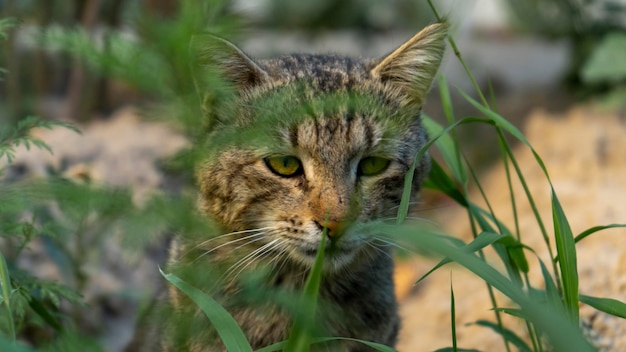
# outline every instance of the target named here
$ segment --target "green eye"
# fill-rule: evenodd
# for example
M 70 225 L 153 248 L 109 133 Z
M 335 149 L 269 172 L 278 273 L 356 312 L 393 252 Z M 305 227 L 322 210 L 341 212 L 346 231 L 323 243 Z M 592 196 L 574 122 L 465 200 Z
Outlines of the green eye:
M 358 169 L 358 174 L 364 176 L 373 176 L 381 173 L 386 170 L 390 163 L 389 159 L 378 157 L 366 157 L 359 162 Z
M 302 174 L 302 167 L 301 163 L 299 159 L 293 156 L 275 156 L 273 157 L 269 157 L 264 159 L 267 166 L 271 171 L 281 176 L 288 177 L 296 176 Z

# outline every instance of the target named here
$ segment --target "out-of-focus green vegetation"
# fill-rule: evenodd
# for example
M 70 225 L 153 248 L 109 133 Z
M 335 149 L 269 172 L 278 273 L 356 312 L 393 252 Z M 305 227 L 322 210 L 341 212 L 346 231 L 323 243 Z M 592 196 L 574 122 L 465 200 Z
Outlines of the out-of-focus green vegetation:
M 546 38 L 567 38 L 571 47 L 570 60 L 570 69 L 565 80 L 570 86 L 585 94 L 608 93 L 606 97 L 618 104 L 612 104 L 624 108 L 626 99 L 626 61 L 623 57 L 625 51 L 624 40 L 626 36 L 626 4 L 621 0 L 533 0 L 523 1 L 509 0 L 508 3 L 515 25 L 520 28 Z
M 9 72 L 0 86 L 0 121 L 14 121 L 25 114 L 49 115 L 49 101 L 60 100 L 66 103 L 68 117 L 78 120 L 88 120 L 96 113 L 108 113 L 121 105 L 140 102 L 153 98 L 145 87 L 137 87 L 120 80 L 116 72 L 101 70 L 94 72 L 85 61 L 78 59 L 66 50 L 59 51 L 49 47 L 46 39 L 38 34 L 51 31 L 64 32 L 80 28 L 81 40 L 96 43 L 99 51 L 106 53 L 122 49 L 116 46 L 116 36 L 132 37 L 141 43 L 149 43 L 159 50 L 177 40 L 193 27 L 219 24 L 229 27 L 229 37 L 236 35 L 235 31 L 243 24 L 257 28 L 316 30 L 346 28 L 357 30 L 381 31 L 402 28 L 418 28 L 433 20 L 433 16 L 421 0 L 396 0 L 383 2 L 368 0 L 335 1 L 289 0 L 268 1 L 264 7 L 255 2 L 239 1 L 221 1 L 206 3 L 221 9 L 212 15 L 221 18 L 196 18 L 176 32 L 164 32 L 188 6 L 187 1 L 163 0 L 84 0 L 62 1 L 8 0 L 0 3 L 0 17 L 15 19 L 17 25 L 8 31 L 9 37 L 3 42 L 0 65 Z M 169 47 L 170 55 L 163 57 L 170 60 L 180 60 L 186 51 Z M 219 34 L 222 30 L 206 28 Z M 204 11 L 195 16 L 207 15 Z M 170 71 L 176 76 L 181 72 Z

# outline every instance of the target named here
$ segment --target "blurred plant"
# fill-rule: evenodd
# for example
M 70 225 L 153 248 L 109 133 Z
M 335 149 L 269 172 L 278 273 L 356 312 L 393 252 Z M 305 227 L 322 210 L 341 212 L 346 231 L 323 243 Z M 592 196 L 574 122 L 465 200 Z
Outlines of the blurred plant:
M 62 332 L 61 315 L 61 304 L 63 300 L 76 304 L 80 301 L 80 295 L 69 287 L 53 281 L 38 278 L 18 265 L 18 259 L 24 250 L 28 248 L 32 241 L 43 235 L 53 236 L 54 223 L 44 224 L 37 218 L 38 212 L 34 210 L 36 206 L 33 202 L 34 194 L 37 194 L 36 189 L 22 184 L 7 185 L 3 181 L 0 185 L 0 236 L 3 251 L 0 255 L 0 301 L 2 305 L 0 317 L 0 334 L 13 340 L 21 333 L 29 329 L 47 327 L 58 332 Z M 12 128 L 3 127 L 0 131 L 0 158 L 5 157 L 10 165 L 14 155 L 14 149 L 22 144 L 29 149 L 31 144 L 39 148 L 50 151 L 50 147 L 43 141 L 28 134 L 35 128 L 63 127 L 76 130 L 69 124 L 53 121 L 43 121 L 35 117 L 29 117 L 20 121 L 16 127 Z
M 626 109 L 626 31 L 619 32 L 615 31 L 608 34 L 599 42 L 584 65 L 581 70 L 581 77 L 584 83 L 592 87 L 597 87 L 607 92 L 602 100 L 608 107 Z M 624 14 L 626 17 L 626 10 Z
M 10 249 L 11 256 L 8 262 L 6 256 L 0 252 L 0 300 L 3 314 L 0 315 L 0 330 L 14 340 L 18 331 L 17 327 L 47 324 L 56 329 L 61 329 L 51 310 L 58 310 L 62 298 L 76 303 L 78 294 L 64 286 L 51 281 L 39 280 L 28 273 L 14 266 L 14 260 L 27 247 L 29 242 L 38 234 L 35 217 L 24 220 L 24 211 L 28 208 L 24 201 L 24 193 L 19 189 L 0 186 L 0 238 L 5 239 L 3 249 Z M 53 121 L 44 121 L 34 117 L 29 117 L 20 121 L 15 127 L 11 128 L 4 126 L 0 129 L 0 161 L 4 156 L 10 164 L 14 156 L 15 148 L 23 145 L 30 149 L 30 145 L 50 151 L 50 147 L 40 139 L 29 135 L 33 128 L 52 128 L 56 126 L 60 126 L 73 129 L 71 125 L 65 123 Z M 6 39 L 6 30 L 12 26 L 14 22 L 10 19 L 0 19 L 0 38 Z M 1 73 L 7 73 L 3 68 Z M 18 209 L 19 215 L 14 212 Z
M 434 17 L 423 1 L 409 0 L 395 0 L 382 2 L 374 0 L 352 0 L 344 1 L 322 0 L 278 0 L 269 2 L 260 20 L 263 26 L 293 29 L 306 29 L 310 30 L 348 28 L 356 30 L 389 30 L 403 28 L 409 28 L 413 29 L 421 27 L 433 21 Z
M 606 56 L 606 51 L 621 49 L 618 37 L 626 34 L 626 5 L 623 1 L 615 0 L 535 0 L 525 1 L 509 0 L 507 3 L 516 22 L 519 27 L 545 37 L 552 38 L 565 38 L 569 40 L 571 47 L 571 58 L 570 71 L 566 78 L 568 83 L 588 93 L 601 92 L 610 89 L 617 88 L 617 80 L 623 89 L 623 60 L 613 60 L 603 69 L 608 72 L 615 70 L 615 77 L 609 78 L 605 76 L 599 77 L 593 73 L 599 68 L 597 55 Z M 600 54 L 595 53 L 600 50 Z
M 168 230 L 193 234 L 207 229 L 205 222 L 196 215 L 194 197 L 183 194 L 173 196 L 162 194 L 153 195 L 140 204 L 134 203 L 131 190 L 102 187 L 60 176 L 59 170 L 50 169 L 51 176 L 38 180 L 3 178 L 5 170 L 11 167 L 17 147 L 36 147 L 52 152 L 50 147 L 42 140 L 32 135 L 33 129 L 61 127 L 79 131 L 67 123 L 27 117 L 12 125 L 3 124 L 0 129 L 0 161 L 3 168 L 0 172 L 0 292 L 0 351 L 23 350 L 16 341 L 28 341 L 30 345 L 51 350 L 67 351 L 100 350 L 92 335 L 77 337 L 85 334 L 83 318 L 80 313 L 84 304 L 81 295 L 93 279 L 86 267 L 100 263 L 106 255 L 103 245 L 117 233 L 133 234 L 122 238 L 123 246 L 133 254 L 140 253 L 147 245 L 160 239 Z M 33 265 L 33 252 L 45 258 L 48 268 L 55 273 L 54 280 L 39 278 Z M 6 38 L 6 29 L 15 22 L 5 19 L 0 21 L 0 38 Z M 188 38 L 177 43 L 187 48 Z M 166 92 L 171 88 L 157 89 L 153 91 Z M 188 69 L 188 62 L 179 65 Z M 90 41 L 89 47 L 98 46 Z
M 112 29 L 108 31 L 106 45 L 94 39 L 82 29 L 48 28 L 41 34 L 41 41 L 47 49 L 65 51 L 87 64 L 90 69 L 105 75 L 121 79 L 137 88 L 147 96 L 151 103 L 146 104 L 147 117 L 163 119 L 177 126 L 193 139 L 203 133 L 201 126 L 205 125 L 202 116 L 200 99 L 196 93 L 197 80 L 194 76 L 193 68 L 198 59 L 190 49 L 190 43 L 193 35 L 206 31 L 219 35 L 236 35 L 237 17 L 228 11 L 227 1 L 220 0 L 209 3 L 182 2 L 176 12 L 168 17 L 147 13 L 143 13 L 134 19 L 136 33 Z

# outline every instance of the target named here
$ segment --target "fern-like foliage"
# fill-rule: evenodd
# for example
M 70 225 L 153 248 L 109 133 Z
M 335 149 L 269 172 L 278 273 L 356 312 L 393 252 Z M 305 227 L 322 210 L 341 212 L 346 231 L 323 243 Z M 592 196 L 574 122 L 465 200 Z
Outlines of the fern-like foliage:
M 28 150 L 32 145 L 38 148 L 46 150 L 52 153 L 50 146 L 40 139 L 29 134 L 32 130 L 38 128 L 51 129 L 54 127 L 63 127 L 74 131 L 80 133 L 78 129 L 71 124 L 62 121 L 44 120 L 35 116 L 28 116 L 18 122 L 15 127 L 4 127 L 0 128 L 0 160 L 5 156 L 10 164 L 15 156 L 15 148 L 24 145 Z

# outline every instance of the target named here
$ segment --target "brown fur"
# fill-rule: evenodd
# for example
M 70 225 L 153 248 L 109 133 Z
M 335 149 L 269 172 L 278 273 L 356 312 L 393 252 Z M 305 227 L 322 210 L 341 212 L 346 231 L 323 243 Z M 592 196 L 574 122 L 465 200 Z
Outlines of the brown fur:
M 420 117 L 422 103 L 439 66 L 444 51 L 447 28 L 446 24 L 433 24 L 381 60 L 361 60 L 329 55 L 291 55 L 273 59 L 254 61 L 231 43 L 214 37 L 196 39 L 205 46 L 199 61 L 219 70 L 236 91 L 233 97 L 215 101 L 206 110 L 212 127 L 207 148 L 209 154 L 197 172 L 204 212 L 227 235 L 213 234 L 201 239 L 181 238 L 172 254 L 171 268 L 190 283 L 213 296 L 237 321 L 255 349 L 287 339 L 291 322 L 287 308 L 271 300 L 259 302 L 250 301 L 267 293 L 302 289 L 312 263 L 326 224 L 332 249 L 326 254 L 320 298 L 324 304 L 318 319 L 320 335 L 356 338 L 394 346 L 399 325 L 392 278 L 393 263 L 389 249 L 372 234 L 362 233 L 360 225 L 373 220 L 394 216 L 401 198 L 405 175 L 426 138 Z M 181 329 L 166 342 L 176 350 L 203 351 L 223 351 L 223 346 L 215 332 L 194 304 L 172 288 L 171 298 L 179 314 L 198 317 L 192 326 Z M 275 155 L 293 155 L 301 161 L 304 172 L 294 177 L 283 177 L 269 169 L 263 159 Z M 374 176 L 359 175 L 359 160 L 373 156 L 391 160 L 387 169 Z M 415 194 L 428 171 L 428 158 L 424 157 L 417 166 L 413 185 Z M 369 351 L 363 344 L 343 342 L 325 347 L 345 351 Z M 250 288 L 240 279 L 260 270 L 262 274 L 255 287 L 255 295 L 249 296 Z

